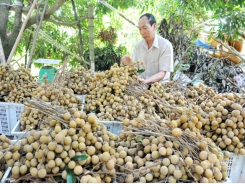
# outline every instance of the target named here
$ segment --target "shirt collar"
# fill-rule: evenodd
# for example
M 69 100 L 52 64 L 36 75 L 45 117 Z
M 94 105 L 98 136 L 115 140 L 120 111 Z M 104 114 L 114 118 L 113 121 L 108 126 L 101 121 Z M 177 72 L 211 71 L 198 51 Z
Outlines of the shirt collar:
M 158 37 L 156 33 L 155 32 L 154 42 L 153 40 L 153 45 L 151 45 L 157 48 L 159 48 L 158 39 Z
M 154 40 L 152 46 L 153 47 L 159 48 L 158 39 L 158 37 L 156 33 L 155 34 Z M 146 41 L 144 39 L 144 47 L 148 49 L 148 46 Z

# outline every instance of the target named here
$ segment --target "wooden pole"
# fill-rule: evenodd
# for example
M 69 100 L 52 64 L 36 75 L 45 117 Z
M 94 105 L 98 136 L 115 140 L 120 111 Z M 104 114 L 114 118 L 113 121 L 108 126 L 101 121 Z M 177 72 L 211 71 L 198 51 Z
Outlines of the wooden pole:
M 32 46 L 29 58 L 28 63 L 26 66 L 26 70 L 27 69 L 31 67 L 33 55 L 36 43 L 38 37 L 39 31 L 41 27 L 42 23 L 47 7 L 49 0 L 46 0 L 46 1 L 41 17 L 39 23 L 37 27 L 36 32 L 34 37 Z
M 91 69 L 93 74 L 95 70 L 95 69 L 94 48 L 94 25 L 93 18 L 94 20 L 93 11 L 93 6 L 90 4 L 88 8 L 88 12 L 89 26 L 89 52 L 91 64 Z
M 37 0 L 34 0 L 34 1 L 26 17 L 25 21 L 24 21 L 20 31 L 13 47 L 7 61 L 7 63 L 8 65 L 11 61 L 14 53 L 20 40 L 23 33 L 26 25 L 29 19 L 29 17 L 30 17 L 33 10 L 37 2 Z
M 89 67 L 91 63 L 87 61 L 85 61 L 83 57 L 77 56 L 77 55 L 73 53 L 61 44 L 55 40 L 50 37 L 50 36 L 40 29 L 40 33 L 41 37 L 40 38 L 49 43 L 53 45 L 67 53 L 71 55 L 80 61 L 84 62 L 85 63 L 86 63 Z M 25 30 L 28 32 L 34 34 L 34 32 L 28 29 Z M 32 25 L 33 26 L 36 30 L 36 25 Z
M 79 55 L 81 58 L 83 55 L 84 50 L 82 49 L 84 49 L 83 46 L 82 31 L 80 30 L 82 30 L 80 22 L 80 20 L 78 24 L 77 23 L 78 30 L 79 46 L 79 51 L 78 49 Z M 72 5 L 74 13 L 75 21 L 78 21 L 77 11 L 76 10 L 76 6 L 74 0 L 72 0 Z M 85 62 L 81 63 L 84 64 L 85 69 L 88 69 L 88 67 L 86 63 Z
M 0 60 L 1 62 L 0 63 L 4 65 L 6 65 L 6 62 L 3 48 L 1 38 L 0 36 Z

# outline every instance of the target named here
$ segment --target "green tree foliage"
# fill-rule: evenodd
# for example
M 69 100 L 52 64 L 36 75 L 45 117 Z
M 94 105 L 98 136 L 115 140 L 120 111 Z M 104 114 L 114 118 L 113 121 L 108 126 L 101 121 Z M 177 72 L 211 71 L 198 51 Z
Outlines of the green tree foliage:
M 107 45 L 109 46 L 101 47 L 96 47 L 95 50 L 95 70 L 98 71 L 102 71 L 109 70 L 112 65 L 116 63 L 119 64 L 120 64 L 120 58 L 126 53 L 126 49 L 124 46 L 120 46 L 118 47 L 111 45 Z M 89 60 L 89 53 L 87 50 L 85 53 L 85 59 Z
M 165 1 L 161 0 L 158 5 L 162 3 L 163 6 L 160 6 L 160 10 L 166 18 L 170 17 L 174 17 L 176 21 L 182 23 L 191 34 L 193 31 L 197 31 L 205 25 L 204 22 L 211 27 L 212 27 L 211 31 L 216 32 L 218 38 L 224 40 L 225 36 L 228 40 L 237 39 L 245 29 L 245 0 L 214 0 L 216 1 L 210 0 L 179 0 L 171 1 L 169 0 Z M 196 26 L 199 24 L 203 24 L 203 26 Z M 196 27 L 198 29 L 192 29 Z
M 100 39 L 100 33 L 104 30 L 108 30 L 111 25 L 115 30 L 114 41 L 108 50 L 112 51 L 112 47 L 116 48 L 121 44 L 127 48 L 125 53 L 130 54 L 135 44 L 140 38 L 137 28 L 133 26 L 113 11 L 96 0 L 74 0 L 76 10 L 78 17 L 78 22 L 74 17 L 74 13 L 72 3 L 66 0 L 49 0 L 48 6 L 41 29 L 50 36 L 54 40 L 64 46 L 70 51 L 78 56 L 81 53 L 78 51 L 87 51 L 89 47 L 88 20 L 87 18 L 88 12 L 88 5 L 92 4 L 94 8 L 94 22 L 95 48 L 99 50 L 109 46 L 108 41 L 104 41 Z M 245 14 L 244 10 L 245 2 L 244 0 L 158 0 L 151 0 L 143 1 L 137 0 L 133 1 L 119 0 L 107 0 L 108 3 L 121 12 L 129 19 L 137 24 L 139 16 L 143 13 L 150 12 L 157 17 L 158 26 L 163 18 L 169 19 L 170 17 L 174 18 L 176 22 L 183 24 L 187 33 L 192 33 L 200 30 L 201 27 L 196 26 L 205 22 L 213 27 L 213 31 L 216 31 L 219 37 L 223 38 L 225 33 L 229 39 L 238 38 L 239 34 L 244 32 Z M 55 58 L 64 60 L 66 53 L 52 44 L 43 40 L 40 35 L 37 42 L 33 60 L 40 58 Z M 26 30 L 22 36 L 21 41 L 15 54 L 21 57 L 25 55 L 27 60 L 33 40 L 33 36 Z M 46 0 L 39 0 L 39 6 L 33 13 L 27 25 L 26 29 L 34 31 L 31 25 L 35 24 L 38 19 L 37 14 L 41 15 Z M 14 27 L 14 20 L 15 10 L 9 10 L 8 23 L 6 27 L 7 32 Z M 69 64 L 74 68 L 82 63 L 70 55 Z M 24 1 L 24 5 L 22 10 L 23 14 L 27 14 L 32 1 Z M 82 42 L 81 46 L 79 42 L 78 29 L 77 24 L 81 24 Z M 105 23 L 105 17 L 109 17 L 109 21 Z M 0 0 L 0 3 L 8 1 L 6 0 Z M 124 51 L 118 53 L 120 56 Z M 7 0 L 12 3 L 15 1 Z

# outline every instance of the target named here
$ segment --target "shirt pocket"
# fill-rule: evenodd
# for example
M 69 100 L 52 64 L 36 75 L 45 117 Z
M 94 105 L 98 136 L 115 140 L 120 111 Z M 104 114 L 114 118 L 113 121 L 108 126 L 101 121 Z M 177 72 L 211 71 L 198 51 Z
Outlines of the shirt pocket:
M 148 65 L 149 71 L 148 69 L 147 75 L 150 77 L 155 74 L 158 73 L 159 69 L 159 62 L 157 61 L 158 62 L 153 62 L 149 63 L 149 67 Z

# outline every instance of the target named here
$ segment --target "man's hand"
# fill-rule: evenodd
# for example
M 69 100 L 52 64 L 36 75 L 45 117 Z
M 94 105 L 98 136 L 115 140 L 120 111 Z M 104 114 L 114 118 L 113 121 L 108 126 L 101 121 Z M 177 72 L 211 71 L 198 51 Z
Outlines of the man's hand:
M 126 65 L 129 66 L 132 61 L 130 56 L 128 55 L 126 55 L 121 58 L 121 62 Z
M 146 84 L 151 84 L 157 82 L 158 82 L 163 79 L 166 74 L 166 71 L 162 71 L 158 72 L 157 74 L 155 74 L 152 76 L 146 79 L 138 78 L 138 81 L 142 82 Z
M 138 81 L 143 83 L 146 84 L 147 84 L 145 79 L 138 77 L 137 79 Z

